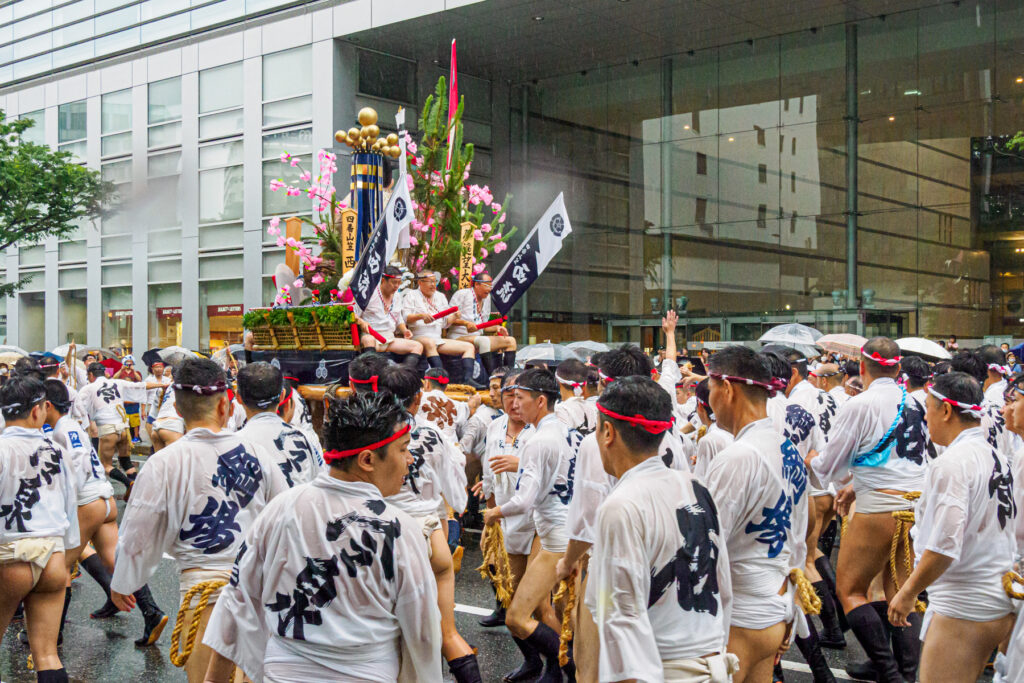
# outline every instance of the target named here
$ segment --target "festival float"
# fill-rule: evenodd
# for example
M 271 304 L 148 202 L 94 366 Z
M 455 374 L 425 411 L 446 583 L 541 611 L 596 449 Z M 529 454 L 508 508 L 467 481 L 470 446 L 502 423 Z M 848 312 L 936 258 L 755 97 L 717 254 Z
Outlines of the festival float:
M 365 255 L 378 249 L 373 236 L 386 227 L 382 211 L 396 191 L 409 198 L 412 212 L 396 242 L 382 237 L 377 242 L 387 244 L 385 263 L 398 266 L 404 273 L 402 289 L 411 286 L 413 273 L 431 269 L 441 274 L 439 289 L 449 296 L 486 268 L 488 258 L 507 249 L 508 239 L 517 230 L 508 223 L 509 195 L 498 203 L 489 187 L 468 183 L 474 154 L 473 144 L 463 144 L 463 100 L 455 108 L 448 105 L 456 100 L 442 77 L 421 110 L 419 143 L 404 128 L 404 110 L 396 118 L 396 132 L 384 134 L 376 111 L 367 107 L 358 112 L 358 125 L 335 133 L 335 141 L 352 149 L 348 190 L 336 188 L 337 154 L 327 150 L 317 152 L 315 173 L 286 151 L 280 158 L 288 176 L 270 181 L 269 190 L 309 198 L 313 209 L 311 215 L 270 219 L 267 230 L 287 255 L 275 271 L 276 296 L 271 306 L 251 309 L 243 315 L 243 326 L 251 341 L 250 359 L 272 362 L 302 385 L 302 393 L 313 399 L 323 395 L 324 387 L 347 383 L 347 364 L 358 352 L 360 335 L 375 332 L 357 325 L 353 311 L 354 287 L 369 284 Z M 472 391 L 453 384 L 451 392 L 458 396 Z

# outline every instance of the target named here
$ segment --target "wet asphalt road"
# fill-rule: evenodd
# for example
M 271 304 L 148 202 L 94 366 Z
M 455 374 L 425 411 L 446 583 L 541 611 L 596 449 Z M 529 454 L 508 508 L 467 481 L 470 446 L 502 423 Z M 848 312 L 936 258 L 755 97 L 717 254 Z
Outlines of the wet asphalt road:
M 132 642 L 142 633 L 142 618 L 138 611 L 104 620 L 91 620 L 89 613 L 103 604 L 105 598 L 100 588 L 85 573 L 73 583 L 73 596 L 60 654 L 72 681 L 96 683 L 135 681 L 158 682 L 181 682 L 186 680 L 183 672 L 172 665 L 167 656 L 178 602 L 178 585 L 173 563 L 165 558 L 150 585 L 156 600 L 172 619 L 155 647 L 137 649 Z M 477 534 L 467 530 L 463 540 L 466 550 L 462 571 L 456 584 L 457 626 L 466 640 L 478 648 L 482 677 L 487 683 L 500 681 L 503 674 L 516 668 L 519 663 L 519 654 L 505 628 L 484 629 L 477 624 L 480 614 L 489 613 L 493 606 L 492 592 L 475 570 L 480 561 Z M 25 667 L 29 649 L 19 642 L 17 636 L 22 624 L 15 621 L 7 631 L 0 646 L 0 680 L 4 683 L 35 683 L 35 675 Z M 843 670 L 848 658 L 862 658 L 862 651 L 852 637 L 848 637 L 848 649 L 841 651 L 827 650 L 826 654 L 837 681 L 850 680 Z M 795 647 L 785 657 L 786 681 L 792 683 L 809 683 L 813 680 Z

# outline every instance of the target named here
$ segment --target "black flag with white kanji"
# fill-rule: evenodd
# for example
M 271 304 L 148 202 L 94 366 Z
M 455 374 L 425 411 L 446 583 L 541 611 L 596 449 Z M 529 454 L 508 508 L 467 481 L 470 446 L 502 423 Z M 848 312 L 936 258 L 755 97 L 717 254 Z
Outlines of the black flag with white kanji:
M 384 212 L 370 236 L 355 268 L 350 283 L 350 287 L 355 301 L 364 311 L 379 283 L 388 260 L 398 246 L 400 232 L 411 222 L 413 214 L 411 198 L 404 177 L 400 176 L 396 184 L 396 188 L 385 207 Z
M 504 316 L 533 283 L 560 250 L 564 237 L 571 233 L 572 229 L 566 211 L 562 194 L 560 193 L 542 216 L 521 246 L 512 256 L 494 280 L 491 295 L 496 309 Z

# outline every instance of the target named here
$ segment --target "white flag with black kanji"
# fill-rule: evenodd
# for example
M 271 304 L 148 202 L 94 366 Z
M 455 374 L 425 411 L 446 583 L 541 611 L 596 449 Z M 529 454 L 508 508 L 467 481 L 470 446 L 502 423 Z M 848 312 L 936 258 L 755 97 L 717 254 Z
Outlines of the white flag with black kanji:
M 388 260 L 397 248 L 402 230 L 411 222 L 413 214 L 409 190 L 403 179 L 397 186 L 386 205 L 382 216 L 370 237 L 351 278 L 350 285 L 354 299 L 361 309 L 365 309 L 378 285 Z
M 504 316 L 533 283 L 560 250 L 564 238 L 573 231 L 567 215 L 562 192 L 560 193 L 548 208 L 523 243 L 512 256 L 494 280 L 491 295 L 496 309 Z

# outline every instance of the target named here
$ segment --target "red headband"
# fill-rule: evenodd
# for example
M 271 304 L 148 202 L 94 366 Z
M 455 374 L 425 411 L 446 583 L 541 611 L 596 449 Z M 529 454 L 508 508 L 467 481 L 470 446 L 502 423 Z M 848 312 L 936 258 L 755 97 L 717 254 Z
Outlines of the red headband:
M 866 353 L 863 347 L 861 349 L 861 354 L 865 357 L 883 366 L 893 366 L 897 365 L 901 362 L 902 358 L 901 356 L 897 356 L 891 359 L 887 359 L 880 356 L 878 352 Z
M 673 424 L 674 418 L 667 421 L 650 420 L 639 414 L 630 417 L 616 413 L 604 407 L 599 401 L 596 405 L 599 411 L 609 417 L 618 420 L 624 421 L 628 423 L 642 428 L 652 434 L 658 434 L 670 430 Z
M 447 385 L 450 381 L 448 377 L 434 376 L 430 376 L 429 374 L 425 374 L 424 379 L 431 380 L 443 385 Z
M 293 390 L 289 389 L 287 393 L 281 399 L 278 404 L 278 408 L 279 408 L 292 399 Z
M 406 434 L 411 430 L 411 425 L 407 423 L 404 427 L 387 438 L 378 442 L 351 449 L 343 450 L 328 450 L 323 453 L 324 460 L 329 464 L 334 461 L 357 455 L 365 450 L 375 450 L 388 444 L 400 438 Z
M 748 378 L 725 375 L 724 374 L 709 372 L 708 377 L 723 381 L 742 383 L 753 386 L 757 386 L 768 391 L 770 397 L 774 396 L 778 390 L 773 382 L 762 382 Z
M 930 394 L 941 401 L 961 410 L 964 413 L 979 420 L 982 415 L 982 406 L 963 403 L 949 398 L 941 394 L 934 389 L 933 385 L 929 384 L 927 389 Z
M 378 375 L 374 375 L 367 379 L 357 379 L 350 376 L 349 381 L 350 384 L 370 384 L 372 392 L 376 393 L 378 390 Z
M 381 277 L 389 279 L 401 279 L 401 276 L 388 274 L 386 273 L 382 273 Z
M 606 382 L 611 382 L 616 380 L 618 378 L 607 375 L 599 369 L 598 371 L 600 379 Z M 657 368 L 652 368 L 650 372 L 652 380 L 657 373 Z
M 300 381 L 298 378 L 290 376 L 283 376 L 282 378 L 285 380 L 290 380 L 295 382 L 299 382 Z

